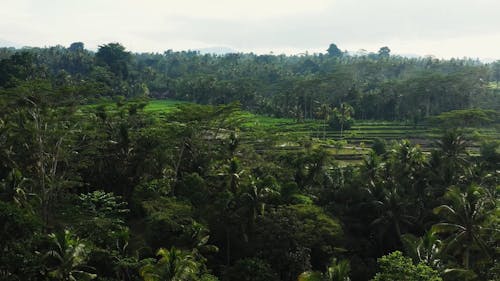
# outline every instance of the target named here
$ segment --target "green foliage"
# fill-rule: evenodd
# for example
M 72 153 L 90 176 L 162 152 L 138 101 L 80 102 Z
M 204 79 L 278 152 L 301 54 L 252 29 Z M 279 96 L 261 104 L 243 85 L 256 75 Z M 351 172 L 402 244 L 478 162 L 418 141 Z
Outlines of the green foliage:
M 377 155 L 381 155 L 385 154 L 387 150 L 386 146 L 386 142 L 381 138 L 375 138 L 373 141 L 371 148 Z
M 98 52 L 96 53 L 96 57 L 97 61 L 108 67 L 117 77 L 121 78 L 126 79 L 129 73 L 129 68 L 128 64 L 130 63 L 131 57 L 130 53 L 125 51 L 125 47 L 118 43 L 110 43 L 108 44 L 99 46 Z
M 4 249 L 8 248 L 8 245 L 17 241 L 20 241 L 27 238 L 31 236 L 34 231 L 38 228 L 40 223 L 35 217 L 19 208 L 13 204 L 0 201 L 0 229 L 3 229 L 0 233 L 0 248 Z M 15 236 L 11 235 L 15 232 Z
M 496 205 L 494 199 L 486 195 L 487 190 L 479 186 L 471 185 L 462 190 L 458 187 L 450 187 L 444 197 L 450 203 L 439 206 L 434 209 L 434 213 L 441 216 L 444 220 L 434 225 L 432 230 L 440 233 L 444 233 L 448 234 L 447 239 L 443 241 L 445 246 L 444 250 L 452 255 L 461 257 L 462 266 L 467 270 L 471 267 L 473 261 L 470 258 L 475 251 L 481 251 L 487 259 L 490 259 L 491 249 L 487 243 L 486 236 L 491 229 L 486 229 L 484 224 L 494 212 Z
M 323 279 L 326 281 L 350 281 L 349 275 L 350 269 L 349 261 L 345 260 L 337 261 L 337 259 L 332 259 L 331 263 L 327 268 Z
M 113 195 L 113 194 L 98 190 L 91 193 L 83 194 L 79 195 L 77 203 L 76 214 L 70 214 L 70 216 L 77 215 L 77 217 L 72 217 L 71 219 L 78 222 L 75 226 L 76 233 L 81 237 L 86 239 L 102 247 L 115 243 L 118 238 L 127 235 L 128 230 L 125 223 L 125 216 L 129 211 L 126 207 L 126 202 L 120 202 L 121 198 Z
M 13 204 L 0 201 L 0 259 L 0 279 L 7 280 L 27 280 L 36 279 L 39 275 L 40 270 L 42 270 L 43 264 L 40 255 L 37 255 L 34 250 L 40 240 L 37 236 L 41 228 L 41 223 L 39 219 L 31 213 L 29 213 Z
M 146 230 L 145 228 L 146 239 L 151 248 L 156 248 L 160 245 L 176 246 L 178 247 L 187 246 L 191 244 L 190 230 L 194 223 L 192 206 L 189 203 L 168 198 L 162 198 L 143 202 L 143 207 L 145 210 L 147 215 L 146 220 Z
M 301 273 L 298 278 L 298 281 L 322 281 L 323 279 L 321 272 L 311 271 L 308 271 Z
M 432 117 L 430 120 L 431 123 L 439 126 L 445 128 L 455 128 L 474 127 L 478 127 L 489 126 L 493 124 L 497 124 L 500 119 L 497 111 L 493 110 L 471 109 L 465 109 L 461 110 L 456 110 L 448 112 L 441 113 L 440 115 Z
M 82 281 L 95 279 L 98 276 L 89 272 L 89 268 L 85 267 L 88 255 L 88 251 L 85 244 L 78 238 L 73 236 L 67 229 L 64 232 L 55 234 L 53 233 L 48 236 L 52 241 L 54 249 L 48 251 L 45 255 L 47 259 L 49 270 L 47 274 L 51 279 L 56 280 L 70 281 L 71 280 L 82 280 Z
M 390 54 L 389 48 L 381 48 L 379 54 L 349 55 L 332 45 L 327 55 L 284 56 L 243 54 L 217 56 L 168 51 L 162 54 L 131 54 L 120 43 L 103 44 L 96 53 L 87 50 L 79 41 L 66 48 L 0 49 L 0 222 L 0 279 L 13 280 L 77 279 L 120 280 L 217 280 L 212 273 L 230 280 L 297 280 L 297 276 L 330 280 L 368 280 L 375 271 L 375 258 L 403 248 L 415 264 L 400 256 L 386 256 L 383 263 L 389 263 L 376 278 L 400 278 L 402 273 L 434 278 L 436 273 L 423 265 L 431 266 L 449 280 L 473 279 L 498 280 L 497 252 L 498 238 L 498 155 L 495 128 L 477 128 L 475 133 L 450 131 L 434 142 L 441 130 L 418 125 L 429 116 L 447 117 L 450 126 L 486 125 L 497 121 L 498 100 L 492 66 L 468 60 L 409 59 Z M 362 144 L 372 142 L 375 153 L 361 160 L 368 152 Z M 160 251 L 158 259 L 154 259 L 153 249 L 168 248 Z M 354 117 L 358 122 L 346 132 Z M 478 150 L 478 141 L 489 140 Z M 162 99 L 149 102 L 147 96 Z M 386 148 L 386 140 L 396 140 Z
M 417 263 L 423 263 L 433 268 L 439 268 L 441 261 L 440 255 L 443 248 L 442 241 L 440 240 L 437 232 L 431 229 L 425 233 L 422 237 L 417 237 L 411 234 L 406 234 L 402 236 L 402 241 L 407 255 L 412 258 L 413 261 Z
M 274 281 L 279 280 L 277 275 L 267 263 L 263 260 L 256 258 L 245 258 L 237 261 L 233 266 L 229 268 L 225 271 L 223 280 L 234 281 Z
M 343 130 L 348 130 L 354 123 L 352 116 L 354 114 L 354 110 L 353 107 L 346 103 L 342 103 L 339 108 L 334 108 L 333 111 L 333 118 L 331 118 L 331 120 L 329 124 L 331 129 L 339 130 L 341 134 L 341 138 L 342 136 Z
M 388 58 L 390 56 L 390 52 L 391 52 L 390 48 L 386 46 L 379 48 L 378 54 L 380 58 Z
M 342 229 L 338 222 L 331 218 L 320 208 L 310 205 L 293 205 L 280 208 L 269 213 L 258 221 L 256 226 L 258 251 L 269 261 L 271 265 L 282 277 L 287 276 L 295 278 L 301 273 L 310 269 L 309 264 L 310 262 L 314 268 L 323 268 L 328 262 L 332 254 L 339 250 L 341 243 Z
M 200 265 L 190 254 L 172 247 L 170 250 L 160 248 L 157 252 L 158 259 L 156 263 L 151 263 L 142 267 L 140 270 L 140 274 L 144 281 L 192 281 L 199 280 L 198 276 Z
M 338 57 L 342 56 L 342 51 L 338 48 L 336 44 L 332 43 L 331 45 L 330 43 L 328 50 L 327 48 L 328 55 L 334 57 Z
M 437 272 L 430 267 L 421 263 L 415 265 L 410 258 L 403 256 L 401 252 L 396 251 L 388 255 L 381 257 L 378 261 L 380 268 L 380 272 L 371 280 L 376 281 L 421 281 L 441 281 L 442 279 Z
M 492 141 L 485 141 L 481 143 L 480 152 L 481 156 L 486 162 L 492 164 L 490 165 L 496 166 L 500 165 L 500 141 L 496 140 Z

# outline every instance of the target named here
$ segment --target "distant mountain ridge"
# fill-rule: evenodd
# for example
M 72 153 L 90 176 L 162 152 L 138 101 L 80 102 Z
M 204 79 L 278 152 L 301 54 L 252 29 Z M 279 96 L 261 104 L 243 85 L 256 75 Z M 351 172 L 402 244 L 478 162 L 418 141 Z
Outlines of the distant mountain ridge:
M 232 53 L 239 53 L 239 51 L 231 48 L 230 47 L 220 46 L 216 46 L 212 47 L 209 47 L 197 49 L 195 50 L 200 52 L 200 54 L 209 54 L 222 55 Z
M 2 38 L 0 38 L 0 47 L 9 47 L 20 48 L 23 46 L 17 43 L 6 40 Z

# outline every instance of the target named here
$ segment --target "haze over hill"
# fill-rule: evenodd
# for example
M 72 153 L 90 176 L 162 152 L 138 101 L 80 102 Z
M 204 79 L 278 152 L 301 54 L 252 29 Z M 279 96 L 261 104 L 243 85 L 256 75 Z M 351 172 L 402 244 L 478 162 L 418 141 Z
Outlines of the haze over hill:
M 351 0 L 315 0 L 237 1 L 219 0 L 203 2 L 193 0 L 181 1 L 160 1 L 156 0 L 136 1 L 103 1 L 99 0 L 79 1 L 48 1 L 20 0 L 2 3 L 0 14 L 0 38 L 24 46 L 51 46 L 59 44 L 66 46 L 72 42 L 83 41 L 91 50 L 109 42 L 120 42 L 130 50 L 138 52 L 153 51 L 200 49 L 223 46 L 243 52 L 289 54 L 324 52 L 329 43 L 336 42 L 342 50 L 356 51 L 362 48 L 374 53 L 382 46 L 389 46 L 395 54 L 433 55 L 439 58 L 461 57 L 482 58 L 500 58 L 500 30 L 500 19 L 497 15 L 500 6 L 500 2 L 493 0 L 468 1 L 464 0 L 414 1 L 381 0 L 373 1 Z

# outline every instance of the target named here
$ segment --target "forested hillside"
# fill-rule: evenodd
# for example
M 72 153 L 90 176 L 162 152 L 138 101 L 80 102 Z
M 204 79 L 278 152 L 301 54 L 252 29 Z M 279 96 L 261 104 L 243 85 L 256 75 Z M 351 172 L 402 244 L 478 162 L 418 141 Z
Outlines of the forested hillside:
M 385 46 L 377 54 L 349 55 L 332 44 L 324 54 L 294 56 L 242 54 L 214 55 L 168 51 L 163 54 L 132 54 L 117 42 L 101 46 L 96 53 L 86 50 L 81 42 L 68 47 L 0 49 L 0 280 L 207 281 L 288 281 L 303 280 L 380 281 L 499 280 L 500 211 L 499 206 L 500 178 L 498 128 L 500 62 L 488 64 L 473 60 L 444 60 L 393 56 Z M 364 151 L 359 162 L 346 164 L 338 161 L 354 119 L 409 124 L 427 143 L 425 147 L 403 139 L 379 137 L 350 149 Z M 167 108 L 159 102 L 150 104 L 151 99 L 177 100 Z M 371 129 L 368 122 L 358 128 L 358 135 Z M 290 134 L 300 127 L 309 134 Z M 266 127 L 248 116 L 259 116 Z M 288 118 L 286 126 L 278 118 Z M 487 128 L 489 135 L 477 130 Z
M 51 81 L 52 87 L 71 87 L 71 91 L 79 95 L 82 100 L 90 100 L 104 96 L 109 96 L 169 98 L 214 105 L 239 101 L 246 110 L 278 117 L 289 117 L 309 119 L 317 117 L 317 112 L 322 104 L 337 106 L 344 102 L 353 106 L 355 119 L 413 120 L 420 121 L 429 116 L 452 110 L 478 107 L 498 110 L 500 105 L 498 96 L 500 75 L 500 62 L 486 64 L 470 59 L 439 60 L 431 57 L 419 58 L 408 58 L 390 55 L 390 48 L 384 47 L 377 53 L 353 55 L 340 51 L 333 43 L 325 54 L 303 55 L 298 56 L 245 54 L 241 53 L 222 55 L 201 55 L 195 51 L 179 52 L 167 51 L 162 54 L 143 53 L 135 54 L 126 51 L 125 47 L 117 43 L 101 45 L 96 53 L 84 49 L 83 43 L 74 43 L 67 48 L 60 46 L 46 48 L 0 49 L 0 58 L 2 62 L 0 86 L 9 87 L 13 80 L 39 79 Z

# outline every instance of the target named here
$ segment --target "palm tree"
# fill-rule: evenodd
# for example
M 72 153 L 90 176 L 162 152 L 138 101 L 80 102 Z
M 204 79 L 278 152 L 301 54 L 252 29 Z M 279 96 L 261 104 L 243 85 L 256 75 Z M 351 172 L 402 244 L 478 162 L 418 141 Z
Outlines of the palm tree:
M 240 169 L 240 163 L 237 157 L 232 157 L 229 161 L 229 162 L 226 166 L 224 172 L 219 173 L 219 176 L 222 176 L 226 178 L 226 185 L 228 189 L 232 194 L 234 197 L 239 191 L 240 183 L 242 174 L 244 173 L 244 170 Z
M 401 229 L 402 225 L 412 225 L 415 219 L 414 217 L 408 214 L 409 202 L 402 196 L 400 194 L 396 188 L 390 188 L 392 189 L 382 191 L 381 198 L 376 198 L 372 203 L 378 211 L 380 216 L 370 223 L 374 226 L 380 226 L 383 231 L 387 231 L 387 226 L 393 227 L 398 239 L 400 239 L 402 234 L 402 230 Z
M 489 251 L 487 243 L 483 238 L 486 232 L 491 232 L 491 229 L 487 229 L 484 225 L 489 218 L 495 207 L 495 201 L 485 195 L 485 191 L 482 187 L 471 185 L 464 192 L 457 187 L 450 187 L 444 197 L 451 203 L 434 208 L 434 213 L 441 216 L 444 220 L 440 223 L 435 224 L 432 229 L 438 233 L 446 233 L 450 235 L 444 240 L 445 247 L 444 250 L 462 256 L 462 264 L 466 270 L 470 268 L 470 256 L 472 251 L 477 251 L 489 258 Z M 499 232 L 499 229 L 493 229 L 494 232 Z
M 425 157 L 422 151 L 418 145 L 413 145 L 410 141 L 406 140 L 402 140 L 395 145 L 390 151 L 390 158 L 393 172 L 393 176 L 398 180 L 405 179 L 411 182 L 416 182 L 417 178 L 424 167 L 425 161 Z
M 465 136 L 456 130 L 452 130 L 444 133 L 440 140 L 436 141 L 436 145 L 441 152 L 442 156 L 445 158 L 454 159 L 464 161 L 466 161 L 467 151 L 466 150 L 468 143 L 464 137 Z
M 335 108 L 334 107 L 333 112 L 336 116 L 339 122 L 340 126 L 340 138 L 344 137 L 343 136 L 343 130 L 345 125 L 351 118 L 352 114 L 354 114 L 354 110 L 352 106 L 346 103 L 342 103 L 339 108 Z
M 326 139 L 326 132 L 327 122 L 329 121 L 332 110 L 330 107 L 330 105 L 324 103 L 322 104 L 321 104 L 319 109 L 317 113 L 319 116 L 319 117 L 323 119 L 323 139 Z
M 435 143 L 437 150 L 433 155 L 433 160 L 431 163 L 435 172 L 434 176 L 442 185 L 449 186 L 458 182 L 459 177 L 463 175 L 469 165 L 467 149 L 466 151 L 468 143 L 460 132 L 453 130 L 452 131 L 448 131 Z
M 298 277 L 298 281 L 350 281 L 349 275 L 350 269 L 349 260 L 344 260 L 338 261 L 334 257 L 331 262 L 327 267 L 325 272 L 323 273 L 316 271 L 308 271 L 301 273 Z
M 349 261 L 347 260 L 343 260 L 339 261 L 338 262 L 336 258 L 332 259 L 331 263 L 327 268 L 323 278 L 324 281 L 350 281 L 349 275 L 350 269 Z
M 271 188 L 258 183 L 257 184 L 255 180 L 252 176 L 251 182 L 246 191 L 241 194 L 242 206 L 240 209 L 244 212 L 248 220 L 246 224 L 248 229 L 247 229 L 250 234 L 253 230 L 255 222 L 258 216 L 264 215 L 266 204 L 270 197 L 275 196 L 280 194 L 277 191 Z M 248 235 L 244 232 L 244 237 L 245 241 L 248 241 Z
M 402 241 L 407 255 L 412 258 L 415 263 L 420 263 L 422 262 L 434 268 L 438 267 L 440 263 L 440 257 L 442 246 L 442 242 L 439 238 L 437 232 L 431 229 L 425 233 L 422 237 L 417 237 L 411 234 L 406 234 L 402 235 Z
M 157 255 L 160 259 L 154 264 L 148 264 L 142 267 L 139 272 L 144 281 L 185 281 L 194 280 L 199 271 L 199 265 L 191 254 L 182 251 L 172 247 L 170 250 L 162 248 L 158 249 Z
M 53 234 L 55 233 L 49 234 L 49 236 L 55 246 L 55 250 L 51 250 L 46 253 L 45 257 L 55 260 L 56 265 L 48 272 L 49 277 L 58 280 L 66 281 L 87 280 L 91 280 L 97 277 L 97 276 L 86 271 L 85 270 L 89 268 L 85 266 L 88 252 L 85 247 L 85 244 L 82 243 L 79 238 L 75 238 L 67 229 L 63 233 Z

